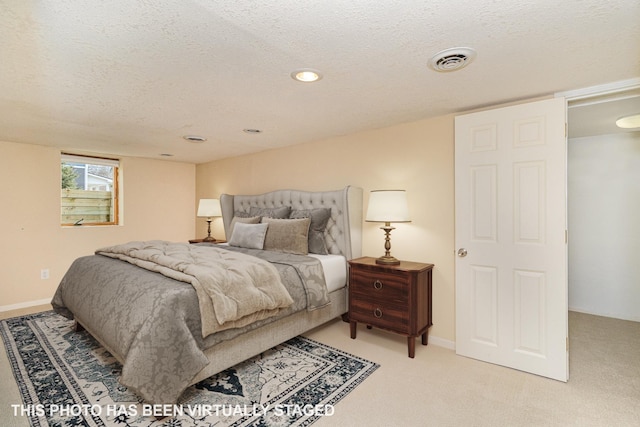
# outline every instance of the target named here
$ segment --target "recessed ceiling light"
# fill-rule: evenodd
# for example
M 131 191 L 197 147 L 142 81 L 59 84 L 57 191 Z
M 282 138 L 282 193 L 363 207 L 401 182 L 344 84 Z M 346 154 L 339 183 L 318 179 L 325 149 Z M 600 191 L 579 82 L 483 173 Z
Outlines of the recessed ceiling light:
M 245 128 L 247 129 L 243 129 L 243 132 L 251 134 L 258 134 L 262 132 L 262 130 L 249 128 Z
M 458 70 L 463 68 L 473 61 L 477 54 L 475 50 L 467 47 L 454 48 L 446 49 L 435 54 L 428 62 L 428 66 L 434 70 L 440 72 L 449 72 Z
M 640 128 L 640 113 L 637 114 L 626 116 L 620 118 L 616 121 L 616 125 L 621 128 L 628 129 L 635 129 Z
M 186 135 L 182 137 L 189 142 L 203 142 L 207 140 L 206 138 L 201 136 L 195 135 Z
M 314 82 L 320 80 L 322 76 L 319 71 L 313 69 L 307 68 L 299 69 L 292 72 L 291 76 L 294 80 L 306 83 Z

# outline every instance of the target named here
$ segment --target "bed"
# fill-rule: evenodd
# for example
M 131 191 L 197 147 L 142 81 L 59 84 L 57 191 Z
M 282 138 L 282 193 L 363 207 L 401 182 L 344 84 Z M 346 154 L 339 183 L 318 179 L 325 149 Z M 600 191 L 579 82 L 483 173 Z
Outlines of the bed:
M 294 337 L 347 313 L 347 260 L 361 256 L 362 189 L 350 186 L 339 190 L 320 192 L 279 190 L 257 195 L 221 195 L 220 200 L 226 237 L 231 237 L 228 245 L 205 243 L 190 245 L 186 243 L 154 242 L 154 246 L 148 246 L 149 242 L 132 242 L 112 248 L 102 248 L 93 255 L 76 259 L 61 281 L 52 300 L 53 310 L 75 321 L 79 328 L 85 329 L 122 364 L 121 383 L 137 393 L 143 401 L 154 404 L 177 403 L 187 387 Z M 198 260 L 190 268 L 201 268 L 202 259 L 248 257 L 254 259 L 269 272 L 276 269 L 294 303 L 271 307 L 275 311 L 262 317 L 242 317 L 235 322 L 216 322 L 216 310 L 212 321 L 204 314 L 199 287 L 174 274 L 145 268 L 120 256 L 132 248 L 138 249 L 156 246 L 166 253 L 166 248 L 178 248 L 180 256 Z M 306 221 L 309 228 L 308 249 L 327 253 L 292 254 L 277 249 L 278 242 L 264 240 L 264 251 L 238 241 L 248 229 L 253 233 L 259 228 L 252 225 L 266 223 L 274 231 L 279 226 Z M 328 215 L 325 227 L 315 227 L 312 215 L 320 211 Z M 315 279 L 319 270 L 324 279 L 320 287 Z M 202 283 L 217 275 L 208 273 L 201 277 Z M 288 217 L 270 218 L 287 209 Z M 237 273 L 243 277 L 247 271 L 242 270 Z

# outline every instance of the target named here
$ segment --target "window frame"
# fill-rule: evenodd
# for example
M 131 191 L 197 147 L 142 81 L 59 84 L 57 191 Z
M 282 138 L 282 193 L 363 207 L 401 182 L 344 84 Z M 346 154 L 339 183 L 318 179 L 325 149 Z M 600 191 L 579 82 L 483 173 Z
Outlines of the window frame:
M 61 171 L 64 163 L 76 163 L 88 165 L 107 166 L 113 168 L 112 189 L 112 220 L 103 222 L 73 222 L 67 223 L 62 221 L 62 192 L 60 196 L 60 204 L 61 210 L 59 222 L 62 227 L 89 226 L 109 226 L 120 225 L 120 177 L 121 159 L 102 156 L 87 155 L 65 152 L 61 152 L 60 161 L 60 165 Z M 59 182 L 62 183 L 62 171 Z

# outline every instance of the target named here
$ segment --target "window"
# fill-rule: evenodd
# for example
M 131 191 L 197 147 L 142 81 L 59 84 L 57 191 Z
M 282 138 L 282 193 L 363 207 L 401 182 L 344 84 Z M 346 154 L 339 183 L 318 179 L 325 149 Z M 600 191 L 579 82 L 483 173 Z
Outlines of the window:
M 64 153 L 61 157 L 61 225 L 118 225 L 118 178 L 119 160 L 106 158 L 82 156 Z

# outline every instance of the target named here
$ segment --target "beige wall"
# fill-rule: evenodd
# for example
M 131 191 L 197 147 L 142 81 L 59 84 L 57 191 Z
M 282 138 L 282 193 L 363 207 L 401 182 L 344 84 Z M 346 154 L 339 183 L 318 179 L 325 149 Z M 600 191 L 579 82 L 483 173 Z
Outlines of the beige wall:
M 284 188 L 307 190 L 333 190 L 349 185 L 361 187 L 365 192 L 365 213 L 369 190 L 378 189 L 407 189 L 412 222 L 407 224 L 397 224 L 392 234 L 392 254 L 401 259 L 435 264 L 434 277 L 433 325 L 431 336 L 450 341 L 455 340 L 454 278 L 454 117 L 450 115 L 341 137 L 197 165 L 196 170 L 196 198 L 217 198 L 221 193 L 242 194 L 253 194 Z M 363 254 L 376 257 L 383 254 L 383 233 L 375 223 L 364 223 Z M 216 238 L 224 237 L 221 220 L 217 218 L 213 225 L 213 233 Z M 206 235 L 206 223 L 200 218 L 197 224 L 197 237 Z
M 60 153 L 58 149 L 34 145 L 0 142 L 0 240 L 0 310 L 51 298 L 60 280 L 71 263 L 77 257 L 90 254 L 98 247 L 135 240 L 160 239 L 183 241 L 192 238 L 195 225 L 195 165 L 183 163 L 135 158 L 123 158 L 121 164 L 123 191 L 123 226 L 63 227 L 59 226 L 60 208 Z M 50 278 L 45 281 L 40 278 L 41 269 L 50 269 Z
M 206 235 L 206 221 L 195 217 L 196 199 L 218 197 L 222 192 L 252 194 L 283 188 L 310 190 L 330 190 L 352 185 L 365 189 L 365 209 L 369 191 L 376 189 L 406 189 L 413 222 L 397 225 L 392 235 L 392 253 L 398 258 L 435 264 L 434 277 L 434 324 L 430 336 L 450 341 L 455 340 L 454 283 L 454 193 L 453 189 L 454 133 L 453 115 L 450 115 L 301 145 L 197 165 L 135 158 L 122 159 L 124 211 L 123 225 L 115 227 L 86 227 L 64 228 L 59 226 L 59 150 L 41 146 L 0 142 L 0 192 L 2 203 L 0 230 L 2 241 L 0 248 L 0 309 L 50 298 L 70 263 L 79 256 L 90 254 L 98 247 L 133 240 L 160 239 L 183 241 L 192 238 Z M 378 257 L 383 253 L 383 233 L 375 223 L 364 223 L 363 254 Z M 217 239 L 224 237 L 221 219 L 215 219 L 212 232 Z M 50 269 L 50 280 L 40 280 L 40 272 L 44 268 Z

